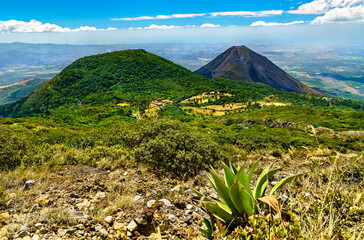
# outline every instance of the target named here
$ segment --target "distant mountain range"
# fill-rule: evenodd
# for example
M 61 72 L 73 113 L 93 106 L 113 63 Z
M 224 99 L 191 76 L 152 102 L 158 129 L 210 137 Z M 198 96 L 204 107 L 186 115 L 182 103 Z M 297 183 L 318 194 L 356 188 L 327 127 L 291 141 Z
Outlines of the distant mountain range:
M 244 46 L 235 46 L 230 48 L 218 56 L 206 65 L 195 72 L 209 78 L 223 78 L 235 80 L 248 83 L 262 83 L 277 89 L 289 92 L 320 94 L 317 91 L 305 85 L 285 72 L 265 57 L 255 52 Z

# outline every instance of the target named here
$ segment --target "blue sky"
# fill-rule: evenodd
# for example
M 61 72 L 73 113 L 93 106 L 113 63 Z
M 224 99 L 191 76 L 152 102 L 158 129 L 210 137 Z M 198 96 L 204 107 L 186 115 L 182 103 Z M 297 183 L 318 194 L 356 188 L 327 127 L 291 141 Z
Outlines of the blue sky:
M 181 41 L 185 42 L 206 41 L 238 41 L 246 39 L 253 41 L 296 41 L 300 40 L 309 41 L 364 41 L 364 0 L 231 0 L 227 1 L 199 0 L 170 1 L 160 0 L 152 1 L 136 0 L 132 1 L 108 0 L 99 1 L 93 0 L 86 1 L 68 0 L 33 0 L 19 0 L 15 1 L 5 0 L 1 3 L 0 14 L 0 42 L 44 42 L 67 43 L 115 43 Z

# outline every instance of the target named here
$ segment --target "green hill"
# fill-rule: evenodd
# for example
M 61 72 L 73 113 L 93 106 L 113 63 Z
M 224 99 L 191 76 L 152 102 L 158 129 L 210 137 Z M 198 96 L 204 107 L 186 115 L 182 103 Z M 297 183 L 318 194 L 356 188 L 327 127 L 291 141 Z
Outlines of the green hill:
M 151 114 L 151 104 L 170 105 L 163 113 L 169 115 L 186 115 L 186 109 L 182 110 L 182 106 L 195 106 L 217 104 L 223 105 L 229 103 L 245 103 L 244 109 L 260 107 L 261 101 L 278 101 L 297 105 L 316 106 L 326 106 L 330 104 L 320 96 L 284 92 L 262 84 L 245 83 L 223 79 L 209 79 L 188 70 L 168 60 L 142 50 L 126 50 L 91 56 L 79 59 L 67 67 L 59 74 L 31 94 L 13 103 L 0 107 L 0 116 L 7 117 L 37 117 L 48 118 L 69 124 L 86 124 L 113 121 L 117 119 L 131 120 L 134 114 L 140 116 L 146 113 Z M 364 105 L 345 100 L 331 100 L 338 106 L 347 106 L 362 109 Z M 198 102 L 195 97 L 193 101 L 185 100 L 203 94 L 211 99 L 205 99 Z
M 15 101 L 20 99 L 31 93 L 38 88 L 48 81 L 44 79 L 30 78 L 28 78 L 14 84 L 6 86 L 1 86 L 0 89 L 0 105 Z

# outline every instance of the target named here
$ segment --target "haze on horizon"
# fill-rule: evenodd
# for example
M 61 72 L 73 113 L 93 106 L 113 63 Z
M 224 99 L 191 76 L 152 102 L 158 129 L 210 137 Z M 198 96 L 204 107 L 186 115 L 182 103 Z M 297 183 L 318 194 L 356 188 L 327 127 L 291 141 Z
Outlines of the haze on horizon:
M 52 2 L 41 0 L 34 2 L 22 0 L 15 2 L 5 2 L 0 10 L 0 43 L 22 42 L 31 43 L 86 44 L 150 43 L 164 43 L 169 42 L 182 43 L 205 42 L 246 43 L 257 43 L 261 44 L 272 43 L 330 43 L 345 44 L 356 43 L 362 45 L 364 40 L 364 0 L 339 0 L 335 1 L 321 0 L 296 1 L 292 0 L 271 0 L 250 1 L 234 0 L 226 2 L 201 0 L 197 2 L 189 0 L 170 3 L 164 0 L 160 0 L 151 2 L 142 0 L 128 3 L 114 0 L 99 1 L 91 0 L 87 2 L 65 0 Z

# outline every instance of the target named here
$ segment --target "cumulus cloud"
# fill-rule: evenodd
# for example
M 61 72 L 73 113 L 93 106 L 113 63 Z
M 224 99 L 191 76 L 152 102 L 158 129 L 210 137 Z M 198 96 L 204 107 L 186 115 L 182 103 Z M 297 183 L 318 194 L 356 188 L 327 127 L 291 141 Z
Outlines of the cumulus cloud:
M 64 28 L 55 24 L 45 23 L 39 22 L 41 21 L 32 20 L 28 22 L 13 20 L 9 20 L 7 21 L 0 21 L 0 33 L 31 33 L 54 32 L 71 32 L 94 31 L 106 31 L 117 30 L 116 28 L 98 29 L 94 27 L 87 26 L 83 26 L 79 28 L 73 29 L 68 28 Z
M 350 8 L 359 6 L 363 6 L 364 2 L 364 0 L 315 0 L 313 1 L 299 6 L 298 10 L 302 11 L 313 12 L 325 13 L 332 9 L 337 8 Z
M 204 28 L 213 28 L 220 27 L 220 25 L 218 24 L 214 25 L 216 24 L 206 23 L 204 24 L 203 24 L 199 27 Z
M 182 28 L 182 26 L 168 25 L 161 25 L 151 24 L 150 26 L 146 27 L 143 28 L 146 29 L 171 29 Z
M 188 18 L 201 17 L 207 15 L 204 13 L 200 13 L 202 14 L 178 14 L 166 15 L 148 16 L 135 17 L 127 18 L 113 18 L 110 20 L 119 21 L 130 21 L 149 20 L 164 19 L 183 18 Z
M 324 15 L 315 18 L 311 23 L 314 24 L 320 24 L 330 22 L 364 22 L 364 0 L 314 0 L 310 2 L 303 4 L 296 10 L 287 11 L 288 13 L 295 14 L 317 14 Z
M 209 13 L 212 17 L 231 16 L 235 16 L 252 17 L 261 17 L 279 15 L 283 15 L 281 14 L 285 11 L 281 10 L 268 10 L 266 11 L 239 11 L 221 12 L 215 12 Z
M 364 7 L 362 6 L 356 6 L 358 7 L 344 8 L 335 8 L 329 11 L 324 15 L 319 17 L 317 17 L 310 23 L 315 24 L 329 23 L 338 22 L 364 22 Z
M 257 22 L 253 22 L 250 26 L 254 27 L 258 27 L 273 26 L 287 26 L 297 24 L 301 24 L 305 22 L 303 21 L 296 21 L 285 23 L 271 22 L 267 23 L 263 21 L 255 21 Z

